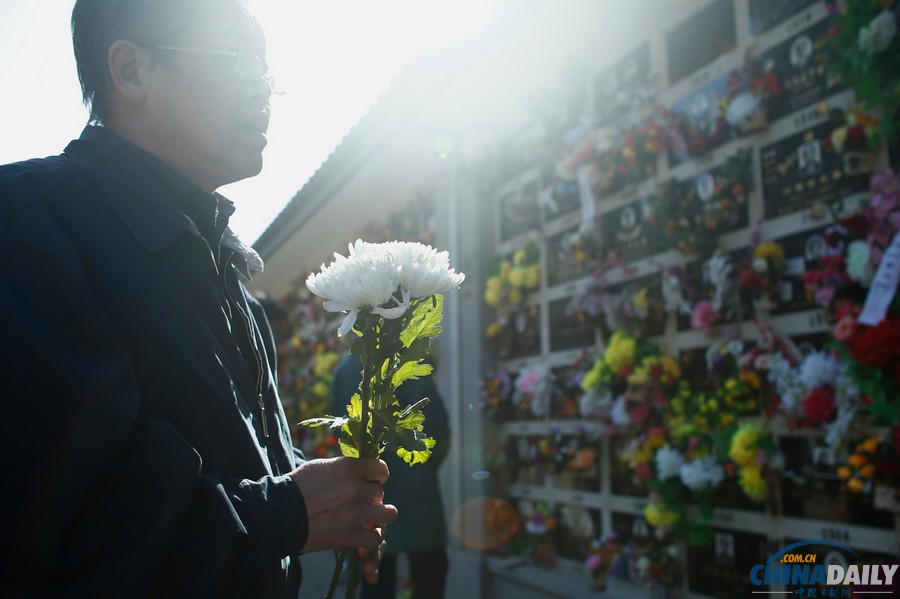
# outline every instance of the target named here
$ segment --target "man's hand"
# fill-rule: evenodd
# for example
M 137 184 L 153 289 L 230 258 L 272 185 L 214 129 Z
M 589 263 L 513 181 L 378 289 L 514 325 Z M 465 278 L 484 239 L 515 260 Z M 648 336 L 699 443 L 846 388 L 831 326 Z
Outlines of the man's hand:
M 304 463 L 290 475 L 303 495 L 308 513 L 309 535 L 302 552 L 311 552 L 326 549 L 361 548 L 364 564 L 368 563 L 367 581 L 371 575 L 377 580 L 377 566 L 380 561 L 384 539 L 384 526 L 393 522 L 398 515 L 395 506 L 383 504 L 384 493 L 382 486 L 389 478 L 387 465 L 379 459 L 333 458 L 312 460 Z
M 360 547 L 356 549 L 361 561 L 363 575 L 366 581 L 371 584 L 377 584 L 378 580 L 378 569 L 386 547 L 386 542 L 382 541 L 376 548 Z M 383 539 L 384 537 L 385 526 L 380 527 L 380 533 Z

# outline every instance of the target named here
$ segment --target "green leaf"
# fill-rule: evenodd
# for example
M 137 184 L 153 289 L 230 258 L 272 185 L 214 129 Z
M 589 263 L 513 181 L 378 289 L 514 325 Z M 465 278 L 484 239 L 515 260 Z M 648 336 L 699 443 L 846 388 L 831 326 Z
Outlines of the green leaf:
M 415 308 L 409 322 L 400 335 L 400 339 L 404 347 L 409 347 L 415 340 L 423 337 L 428 338 L 437 337 L 441 331 L 440 323 L 442 318 L 443 298 L 439 293 L 433 296 L 433 301 L 421 301 Z
M 362 404 L 361 399 L 359 393 L 355 393 L 352 397 L 348 406 L 347 404 L 347 412 L 350 419 L 359 420 L 361 419 L 362 408 Z
M 337 428 L 341 428 L 348 419 L 344 417 L 335 417 L 326 415 L 325 417 L 319 418 L 313 418 L 302 421 L 298 424 L 300 425 L 312 428 L 323 426 L 328 426 L 333 429 Z
M 399 367 L 394 373 L 391 380 L 391 386 L 396 387 L 407 380 L 414 379 L 431 374 L 434 368 L 428 364 L 423 364 L 412 362 L 406 362 Z
M 385 431 L 385 441 L 395 443 L 398 447 L 407 451 L 416 452 L 427 451 L 428 447 L 425 441 L 428 438 L 421 436 L 415 431 L 402 428 L 387 427 Z
M 398 418 L 401 419 L 405 418 L 407 415 L 413 412 L 422 412 L 425 406 L 430 402 L 429 398 L 425 397 L 412 404 L 409 405 L 405 408 L 398 414 Z
M 355 458 L 359 458 L 359 451 L 349 440 L 344 438 L 340 438 L 339 443 L 342 454 L 346 457 Z
M 409 451 L 402 447 L 398 447 L 396 454 L 408 464 L 412 466 L 419 463 L 424 463 L 431 457 L 431 450 L 435 444 L 435 440 L 431 438 L 425 438 L 421 440 L 427 448 L 420 451 Z
M 415 412 L 410 412 L 397 419 L 396 424 L 397 427 L 409 430 L 422 431 L 425 419 L 425 415 L 420 411 L 413 411 Z

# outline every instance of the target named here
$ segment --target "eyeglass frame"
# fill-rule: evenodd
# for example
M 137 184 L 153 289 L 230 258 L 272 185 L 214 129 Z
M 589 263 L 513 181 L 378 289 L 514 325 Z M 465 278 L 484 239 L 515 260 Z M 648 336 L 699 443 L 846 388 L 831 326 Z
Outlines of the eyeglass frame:
M 269 74 L 265 71 L 257 75 L 243 74 L 240 69 L 241 62 L 241 58 L 246 55 L 254 58 L 267 72 L 267 67 L 264 61 L 257 55 L 249 51 L 233 52 L 235 51 L 205 49 L 189 47 L 171 46 L 156 46 L 152 49 L 163 51 L 173 51 L 222 56 L 228 56 L 235 59 L 234 66 L 234 73 L 246 88 L 248 79 L 258 77 L 266 83 L 272 93 L 282 95 L 284 92 L 277 92 L 275 86 L 275 77 Z

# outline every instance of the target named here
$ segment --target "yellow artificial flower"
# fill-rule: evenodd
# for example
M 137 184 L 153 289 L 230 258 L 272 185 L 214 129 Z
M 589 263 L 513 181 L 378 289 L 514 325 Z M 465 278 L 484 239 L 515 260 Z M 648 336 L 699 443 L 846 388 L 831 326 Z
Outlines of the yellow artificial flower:
M 864 482 L 857 478 L 853 478 L 848 481 L 847 485 L 850 490 L 857 493 L 862 492 L 865 486 Z
M 495 275 L 488 278 L 486 282 L 486 289 L 491 292 L 497 294 L 501 293 L 502 287 L 502 279 L 498 276 Z
M 636 347 L 636 340 L 623 332 L 616 332 L 612 336 L 605 353 L 606 362 L 618 373 L 630 370 L 634 366 Z
M 508 278 L 510 270 L 512 269 L 512 264 L 508 260 L 504 260 L 500 262 L 499 274 L 500 278 L 504 279 Z
M 525 249 L 520 249 L 514 253 L 513 258 L 513 262 L 515 266 L 521 266 L 525 265 L 527 258 L 527 254 Z
M 597 369 L 593 368 L 586 372 L 586 373 L 582 380 L 581 386 L 583 391 L 585 392 L 589 391 L 598 384 L 600 377 L 600 373 Z
M 498 306 L 500 302 L 499 293 L 491 291 L 490 289 L 486 289 L 484 294 L 484 298 L 485 302 L 490 306 L 494 307 Z
M 294 349 L 298 349 L 302 346 L 302 342 L 301 338 L 299 334 L 295 334 L 291 339 L 290 343 L 292 348 Z
M 677 379 L 681 377 L 682 372 L 678 361 L 668 354 L 664 354 L 660 356 L 660 361 L 664 373 L 673 379 Z
M 762 258 L 766 259 L 770 258 L 775 259 L 783 259 L 786 253 L 780 244 L 773 242 L 765 242 L 760 244 L 754 249 L 754 258 Z
M 502 330 L 502 326 L 499 322 L 495 321 L 490 324 L 486 327 L 486 336 L 489 338 L 496 338 L 501 334 Z
M 857 451 L 866 453 L 873 454 L 877 452 L 878 445 L 881 440 L 880 436 L 872 436 L 857 445 Z
M 743 491 L 751 500 L 758 501 L 764 501 L 768 494 L 769 486 L 762 473 L 762 467 L 754 465 L 755 466 L 745 467 L 740 470 L 739 479 L 739 483 Z
M 637 291 L 633 297 L 632 302 L 635 309 L 640 312 L 643 312 L 647 310 L 649 305 L 648 295 L 647 289 L 642 287 Z
M 765 434 L 763 428 L 757 424 L 745 422 L 741 424 L 732 437 L 729 455 L 733 461 L 743 466 L 749 466 L 755 463 L 759 451 L 758 442 Z
M 848 457 L 847 461 L 851 466 L 855 468 L 859 468 L 863 466 L 869 462 L 866 457 L 860 454 L 853 454 Z
M 648 524 L 654 527 L 667 527 L 672 525 L 678 521 L 680 517 L 677 511 L 667 509 L 656 503 L 648 503 L 644 510 L 644 516 Z
M 852 473 L 850 469 L 846 466 L 842 466 L 837 469 L 837 474 L 840 479 L 844 480 L 848 480 Z
M 520 290 L 516 288 L 512 288 L 509 293 L 508 297 L 511 304 L 516 305 L 522 302 L 523 296 Z
M 516 288 L 520 288 L 524 285 L 527 273 L 527 269 L 520 266 L 516 266 L 509 271 L 508 280 L 511 285 Z
M 540 284 L 540 265 L 535 264 L 528 267 L 527 270 L 525 280 L 525 286 L 529 289 L 533 289 L 537 288 Z

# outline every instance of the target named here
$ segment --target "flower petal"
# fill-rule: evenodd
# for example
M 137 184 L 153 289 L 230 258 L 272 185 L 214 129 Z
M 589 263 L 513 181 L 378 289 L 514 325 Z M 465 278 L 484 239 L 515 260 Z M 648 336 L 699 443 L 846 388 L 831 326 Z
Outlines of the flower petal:
M 338 337 L 342 336 L 349 332 L 354 327 L 358 315 L 360 310 L 351 310 L 347 315 L 343 321 L 338 331 Z

